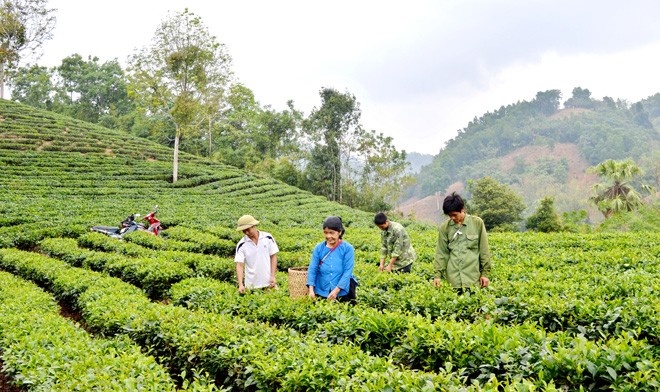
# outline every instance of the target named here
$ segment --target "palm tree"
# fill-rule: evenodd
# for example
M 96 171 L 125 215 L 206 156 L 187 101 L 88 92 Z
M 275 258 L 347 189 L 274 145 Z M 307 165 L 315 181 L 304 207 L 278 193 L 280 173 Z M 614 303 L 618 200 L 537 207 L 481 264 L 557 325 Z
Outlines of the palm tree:
M 606 219 L 617 213 L 624 211 L 632 211 L 642 204 L 642 196 L 632 187 L 632 181 L 643 174 L 642 170 L 631 158 L 623 161 L 616 161 L 610 159 L 590 168 L 589 172 L 597 174 L 602 179 L 606 180 L 606 183 L 595 184 L 594 189 L 596 195 L 591 197 L 590 199 L 604 215 Z M 645 185 L 641 185 L 642 189 L 649 192 L 653 192 L 652 187 Z

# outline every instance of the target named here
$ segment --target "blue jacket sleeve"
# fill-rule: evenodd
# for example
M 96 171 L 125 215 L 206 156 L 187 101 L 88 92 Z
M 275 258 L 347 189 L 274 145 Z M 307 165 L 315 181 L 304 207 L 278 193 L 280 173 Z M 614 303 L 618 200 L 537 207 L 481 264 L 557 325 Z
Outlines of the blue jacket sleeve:
M 307 282 L 307 286 L 316 286 L 316 277 L 318 273 L 319 265 L 320 257 L 319 259 L 318 244 L 313 250 L 308 270 Z
M 344 269 L 341 277 L 337 285 L 341 290 L 348 292 L 350 285 L 350 280 L 353 273 L 354 263 L 354 248 L 350 244 L 346 244 L 345 249 L 343 256 L 343 263 Z

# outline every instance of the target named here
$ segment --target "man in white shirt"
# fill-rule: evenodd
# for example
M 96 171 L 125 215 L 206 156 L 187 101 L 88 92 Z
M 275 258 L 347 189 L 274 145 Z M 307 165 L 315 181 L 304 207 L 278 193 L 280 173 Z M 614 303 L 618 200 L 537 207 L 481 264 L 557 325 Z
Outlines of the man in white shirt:
M 238 243 L 236 249 L 235 258 L 239 293 L 244 293 L 246 288 L 250 289 L 257 288 L 277 288 L 276 279 L 278 246 L 271 234 L 263 231 L 259 231 L 255 226 L 260 222 L 250 215 L 243 215 L 238 220 L 237 231 L 242 231 L 245 235 Z

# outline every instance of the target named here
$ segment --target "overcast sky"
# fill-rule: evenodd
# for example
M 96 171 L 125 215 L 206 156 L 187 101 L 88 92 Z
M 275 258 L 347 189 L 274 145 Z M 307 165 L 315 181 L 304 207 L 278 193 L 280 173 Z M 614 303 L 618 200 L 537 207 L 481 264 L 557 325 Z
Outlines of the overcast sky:
M 200 17 L 218 41 L 225 44 L 233 60 L 233 70 L 238 80 L 252 90 L 260 103 L 281 110 L 290 98 L 306 115 L 320 103 L 319 90 L 327 86 L 354 94 L 361 106 L 363 126 L 393 137 L 396 146 L 409 152 L 435 154 L 475 117 L 517 101 L 533 99 L 538 91 L 561 89 L 565 101 L 574 87 L 588 88 L 596 99 L 608 96 L 634 102 L 660 92 L 660 0 L 407 0 L 403 1 L 339 0 L 328 1 L 256 0 L 215 1 L 211 0 L 116 0 L 109 2 L 82 0 L 50 0 L 49 7 L 56 8 L 57 23 L 52 40 L 46 43 L 40 65 L 56 66 L 68 55 L 98 56 L 102 63 L 116 58 L 124 67 L 129 54 L 149 44 L 160 22 L 171 12 L 181 12 L 185 7 Z

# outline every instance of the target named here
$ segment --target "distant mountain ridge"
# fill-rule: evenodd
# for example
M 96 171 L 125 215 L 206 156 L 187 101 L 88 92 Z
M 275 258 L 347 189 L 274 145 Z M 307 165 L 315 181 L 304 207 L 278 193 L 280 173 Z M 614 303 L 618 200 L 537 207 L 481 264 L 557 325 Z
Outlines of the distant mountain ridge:
M 416 152 L 408 152 L 406 161 L 410 164 L 409 172 L 414 174 L 419 173 L 422 167 L 429 164 L 433 161 L 433 155 L 429 154 L 424 154 Z
M 466 193 L 465 188 L 469 181 L 489 176 L 510 186 L 523 197 L 530 213 L 536 207 L 535 202 L 547 196 L 555 197 L 558 212 L 590 208 L 587 200 L 590 195 L 592 185 L 598 181 L 597 177 L 586 173 L 586 169 L 608 159 L 633 159 L 642 166 L 660 146 L 660 93 L 631 105 L 623 101 L 606 97 L 601 100 L 592 99 L 588 90 L 576 88 L 571 98 L 564 103 L 565 108 L 559 110 L 560 94 L 558 90 L 539 92 L 534 100 L 509 105 L 475 119 L 442 149 L 416 176 L 417 183 L 407 191 L 408 201 L 400 204 L 399 210 L 423 220 L 437 222 L 439 210 L 428 212 L 429 207 L 421 207 L 420 202 L 428 198 L 431 205 L 437 205 L 434 195 L 445 194 L 451 189 Z

